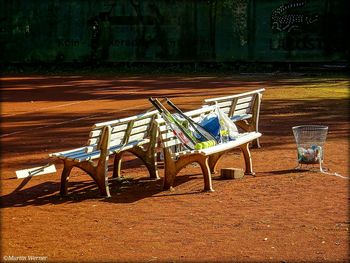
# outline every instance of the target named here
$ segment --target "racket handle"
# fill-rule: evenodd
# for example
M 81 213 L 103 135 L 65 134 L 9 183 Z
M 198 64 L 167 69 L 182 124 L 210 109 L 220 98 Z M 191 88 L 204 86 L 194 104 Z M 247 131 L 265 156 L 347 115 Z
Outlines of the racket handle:
M 154 98 L 150 97 L 149 100 L 157 110 L 161 113 L 163 113 L 163 111 L 156 102 Z

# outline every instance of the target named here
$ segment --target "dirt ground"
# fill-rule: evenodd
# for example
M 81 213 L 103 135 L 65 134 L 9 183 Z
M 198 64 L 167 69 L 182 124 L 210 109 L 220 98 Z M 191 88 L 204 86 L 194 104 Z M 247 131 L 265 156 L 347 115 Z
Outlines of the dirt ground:
M 1 261 L 13 261 L 28 260 L 62 262 L 191 262 L 349 262 L 349 180 L 308 170 L 296 171 L 296 147 L 291 127 L 304 124 L 321 124 L 330 127 L 325 148 L 325 167 L 344 176 L 349 176 L 349 77 L 310 75 L 261 75 L 253 74 L 232 76 L 152 76 L 122 75 L 118 76 L 64 75 L 15 75 L 2 77 L 1 114 Z M 90 128 L 94 123 L 124 117 L 141 112 L 152 107 L 146 99 L 150 96 L 169 96 L 183 110 L 199 108 L 203 99 L 253 90 L 266 87 L 261 108 L 260 127 L 262 148 L 251 150 L 256 177 L 249 176 L 234 180 L 221 180 L 217 174 L 213 176 L 214 193 L 202 192 L 203 182 L 199 167 L 190 164 L 176 178 L 175 191 L 162 191 L 162 180 L 150 181 L 145 167 L 133 155 L 127 155 L 123 163 L 123 182 L 111 181 L 111 198 L 101 198 L 91 178 L 78 169 L 73 169 L 70 181 L 68 197 L 61 198 L 58 194 L 62 164 L 56 163 L 57 173 L 17 180 L 14 171 L 45 164 L 48 160 L 48 154 L 84 145 Z M 219 167 L 243 167 L 242 154 L 237 150 L 228 153 L 220 160 Z

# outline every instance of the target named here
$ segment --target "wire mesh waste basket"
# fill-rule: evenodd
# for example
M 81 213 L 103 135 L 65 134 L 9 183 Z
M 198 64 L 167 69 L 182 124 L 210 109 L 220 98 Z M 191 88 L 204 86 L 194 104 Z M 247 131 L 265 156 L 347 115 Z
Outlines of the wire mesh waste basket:
M 326 139 L 328 130 L 328 126 L 316 125 L 304 125 L 300 126 L 296 126 L 292 128 L 295 139 L 296 140 L 298 157 L 298 168 L 303 164 L 319 164 L 320 171 L 323 171 L 322 165 L 324 157 L 324 146 Z

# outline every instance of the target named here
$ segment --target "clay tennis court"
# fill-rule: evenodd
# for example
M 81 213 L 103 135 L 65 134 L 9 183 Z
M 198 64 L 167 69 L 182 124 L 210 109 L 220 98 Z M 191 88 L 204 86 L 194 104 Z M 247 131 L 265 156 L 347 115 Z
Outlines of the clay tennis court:
M 308 170 L 296 171 L 296 147 L 291 128 L 296 125 L 309 124 L 327 125 L 329 130 L 325 148 L 325 167 L 344 176 L 349 176 L 349 78 L 338 76 L 268 75 L 204 76 L 90 75 L 10 75 L 2 77 L 1 112 L 2 123 L 1 144 L 1 234 L 2 260 L 33 256 L 40 260 L 54 261 L 105 262 L 283 262 L 349 262 L 349 180 Z M 175 191 L 162 191 L 162 181 L 149 181 L 147 169 L 134 156 L 127 155 L 123 164 L 124 181 L 111 181 L 111 198 L 101 198 L 93 179 L 77 168 L 72 170 L 68 196 L 62 198 L 58 195 L 62 163 L 56 162 L 57 173 L 38 176 L 30 179 L 17 179 L 14 171 L 46 164 L 49 153 L 67 150 L 85 145 L 90 127 L 95 123 L 130 116 L 149 109 L 151 105 L 146 98 L 150 96 L 169 96 L 183 111 L 201 107 L 203 99 L 254 90 L 262 87 L 266 88 L 262 101 L 259 129 L 263 134 L 261 138 L 262 149 L 251 149 L 255 177 L 247 176 L 239 180 L 221 180 L 218 174 L 213 177 L 214 193 L 203 192 L 203 179 L 198 166 L 190 165 L 180 172 L 175 181 Z M 220 161 L 219 167 L 244 167 L 240 150 L 228 152 Z

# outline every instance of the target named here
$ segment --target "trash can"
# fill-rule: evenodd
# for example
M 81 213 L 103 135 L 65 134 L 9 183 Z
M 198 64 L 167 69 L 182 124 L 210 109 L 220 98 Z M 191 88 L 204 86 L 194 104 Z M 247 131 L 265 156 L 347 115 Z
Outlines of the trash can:
M 297 147 L 297 155 L 299 167 L 302 164 L 320 164 L 320 170 L 323 171 L 322 166 L 323 161 L 324 157 L 324 146 L 326 139 L 328 130 L 328 126 L 316 125 L 304 125 L 292 127 L 293 133 L 296 141 Z

